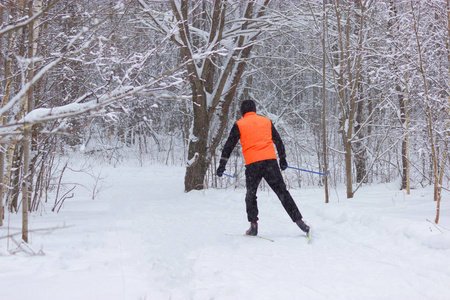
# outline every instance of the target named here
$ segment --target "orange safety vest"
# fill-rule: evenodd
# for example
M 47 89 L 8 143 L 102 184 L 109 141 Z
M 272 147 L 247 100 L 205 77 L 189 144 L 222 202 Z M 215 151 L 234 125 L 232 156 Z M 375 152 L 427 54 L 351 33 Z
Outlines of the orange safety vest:
M 267 118 L 262 116 L 256 115 L 256 112 L 247 112 L 243 118 L 236 122 L 238 126 L 240 134 L 240 138 L 245 164 L 248 165 L 255 162 L 271 159 L 277 159 L 274 144 L 272 138 L 272 122 Z

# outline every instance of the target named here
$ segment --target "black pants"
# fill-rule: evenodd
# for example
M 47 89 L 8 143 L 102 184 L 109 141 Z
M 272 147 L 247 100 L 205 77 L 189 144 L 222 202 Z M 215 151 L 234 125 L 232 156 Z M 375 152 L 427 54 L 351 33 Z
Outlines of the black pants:
M 265 160 L 246 165 L 245 176 L 246 174 L 246 187 L 247 191 L 245 200 L 248 219 L 249 222 L 256 223 L 258 220 L 257 194 L 257 189 L 263 177 L 276 194 L 281 202 L 286 211 L 294 223 L 302 218 L 302 216 L 290 193 L 287 190 L 276 159 L 272 160 Z

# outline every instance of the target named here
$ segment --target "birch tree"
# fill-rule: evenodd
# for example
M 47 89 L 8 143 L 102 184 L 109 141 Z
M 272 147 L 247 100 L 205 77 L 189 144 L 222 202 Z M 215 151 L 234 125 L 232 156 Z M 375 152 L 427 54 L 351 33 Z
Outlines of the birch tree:
M 28 178 L 30 159 L 30 146 L 31 130 L 29 127 L 24 129 L 23 136 L 23 172 L 25 175 L 22 184 L 22 240 L 28 244 L 28 226 L 29 194 L 29 176 Z M 28 52 L 27 57 L 29 58 L 30 62 L 27 68 L 27 75 L 26 84 L 33 80 L 34 74 L 34 61 L 37 51 L 38 43 L 37 45 L 37 40 L 39 33 L 39 27 L 35 25 L 35 20 L 29 23 L 28 36 Z M 31 85 L 23 101 L 23 112 L 26 114 L 33 110 L 34 107 L 33 96 L 34 89 Z M 42 0 L 31 1 L 29 5 L 29 18 L 31 18 L 42 10 Z
M 327 25 L 326 4 L 326 0 L 323 0 L 322 7 L 322 14 L 323 12 L 322 19 L 323 17 L 322 24 L 322 84 L 322 123 L 323 129 L 322 136 L 323 158 L 324 171 L 328 173 L 328 167 L 327 144 L 327 124 L 326 119 L 327 121 L 326 108 L 326 65 L 327 67 L 326 60 L 326 44 L 327 30 L 326 32 Z M 325 196 L 325 203 L 329 203 L 328 175 L 324 177 Z

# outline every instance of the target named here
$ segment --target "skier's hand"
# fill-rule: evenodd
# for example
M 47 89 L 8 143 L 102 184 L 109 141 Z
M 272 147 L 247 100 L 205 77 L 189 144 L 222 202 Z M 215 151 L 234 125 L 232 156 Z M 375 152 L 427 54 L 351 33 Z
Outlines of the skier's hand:
M 220 164 L 216 172 L 216 175 L 220 177 L 222 177 L 223 174 L 225 170 L 225 165 L 221 164 Z
M 280 158 L 279 162 L 280 166 L 280 168 L 282 171 L 286 170 L 288 165 L 286 159 L 284 158 Z

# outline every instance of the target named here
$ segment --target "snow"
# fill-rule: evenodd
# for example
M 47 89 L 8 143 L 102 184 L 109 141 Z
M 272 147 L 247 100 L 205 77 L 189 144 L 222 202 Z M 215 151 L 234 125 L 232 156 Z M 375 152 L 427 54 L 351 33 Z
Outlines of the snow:
M 259 235 L 276 240 L 272 242 L 252 237 L 239 236 L 248 228 L 243 200 L 245 189 L 214 189 L 183 193 L 184 168 L 169 166 L 135 166 L 130 164 L 114 167 L 95 167 L 105 180 L 96 186 L 101 192 L 93 199 L 93 176 L 84 173 L 67 171 L 63 182 L 80 184 L 75 191 L 75 197 L 66 200 L 59 213 L 51 213 L 52 199 L 41 211 L 30 216 L 31 230 L 59 227 L 52 231 L 37 231 L 30 233 L 30 247 L 43 254 L 33 256 L 23 252 L 11 254 L 18 247 L 10 240 L 0 238 L 0 297 L 5 300 L 94 299 L 311 299 L 448 299 L 448 288 L 450 284 L 450 218 L 449 193 L 444 192 L 439 226 L 433 223 L 436 209 L 431 189 L 416 189 L 409 196 L 392 185 L 375 185 L 361 188 L 351 200 L 345 199 L 345 188 L 331 189 L 331 203 L 325 205 L 323 188 L 313 187 L 290 190 L 306 221 L 313 227 L 312 240 L 309 245 L 302 233 L 291 221 L 274 194 L 266 189 L 260 191 L 258 200 L 260 213 Z M 4 227 L 0 227 L 0 237 L 10 233 L 18 232 L 21 222 L 20 214 L 7 214 Z

